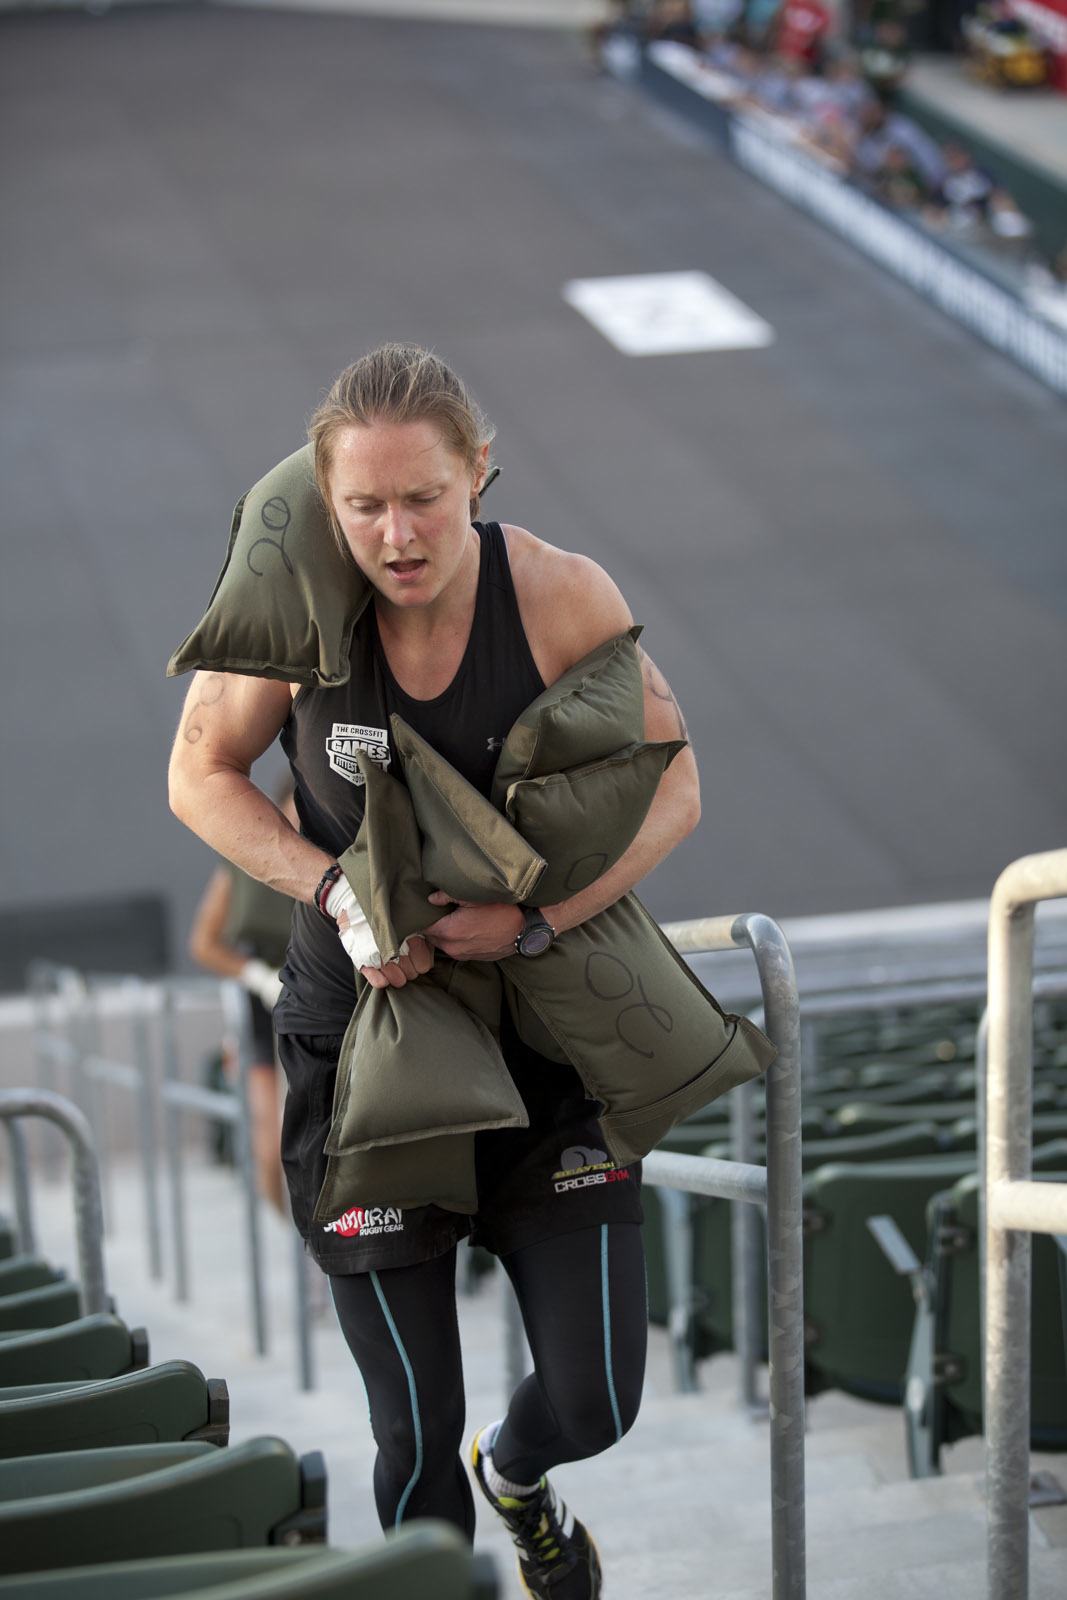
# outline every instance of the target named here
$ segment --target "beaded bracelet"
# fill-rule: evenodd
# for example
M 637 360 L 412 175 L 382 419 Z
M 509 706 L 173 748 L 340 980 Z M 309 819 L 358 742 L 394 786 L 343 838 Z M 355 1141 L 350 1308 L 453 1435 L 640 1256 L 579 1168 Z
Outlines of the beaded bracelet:
M 339 864 L 334 863 L 325 870 L 314 893 L 313 902 L 316 908 L 324 918 L 332 923 L 334 919 L 326 909 L 326 902 L 333 887 L 342 876 L 342 870 Z

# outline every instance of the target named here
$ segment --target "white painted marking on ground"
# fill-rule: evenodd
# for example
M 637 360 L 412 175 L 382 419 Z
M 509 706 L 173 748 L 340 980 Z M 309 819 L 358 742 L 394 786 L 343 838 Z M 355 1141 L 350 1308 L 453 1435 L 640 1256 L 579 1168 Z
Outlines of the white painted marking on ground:
M 766 347 L 776 338 L 772 327 L 716 280 L 700 270 L 575 280 L 564 285 L 563 298 L 590 321 L 620 352 L 631 356 Z

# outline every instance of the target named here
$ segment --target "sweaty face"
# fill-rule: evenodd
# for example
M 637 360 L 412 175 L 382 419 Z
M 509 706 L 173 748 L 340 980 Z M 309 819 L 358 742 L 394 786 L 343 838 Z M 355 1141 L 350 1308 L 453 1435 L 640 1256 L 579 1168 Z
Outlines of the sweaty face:
M 333 511 L 357 565 L 386 601 L 400 607 L 424 606 L 435 601 L 468 566 L 478 545 L 470 524 L 469 504 L 473 488 L 481 473 L 474 474 L 461 456 L 444 441 L 432 421 L 354 425 L 343 430 L 335 439 L 329 483 Z

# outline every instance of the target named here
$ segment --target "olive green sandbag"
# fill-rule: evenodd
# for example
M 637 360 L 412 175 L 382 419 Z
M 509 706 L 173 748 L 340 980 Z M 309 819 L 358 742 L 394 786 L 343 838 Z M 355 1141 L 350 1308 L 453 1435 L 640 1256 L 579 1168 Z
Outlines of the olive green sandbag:
M 337 1074 L 333 1123 L 324 1147 L 327 1154 L 337 1155 L 434 1136 L 529 1125 L 524 1105 L 494 1037 L 475 1013 L 425 976 L 400 988 L 375 988 L 365 984 L 342 1045 Z
M 635 895 L 629 893 L 608 909 L 566 933 L 540 958 L 508 957 L 498 965 L 573 1064 L 592 1096 L 605 1104 L 600 1120 L 611 1157 L 621 1166 L 646 1155 L 673 1126 L 739 1084 L 762 1074 L 775 1059 L 776 1049 L 748 1019 L 724 1014 L 679 956 Z
M 507 788 L 506 813 L 524 839 L 545 858 L 548 864 L 536 887 L 538 903 L 553 905 L 585 889 L 618 861 L 640 830 L 666 768 L 686 745 L 685 740 L 632 744 L 610 756 L 565 771 L 517 781 Z
M 500 982 L 490 967 L 441 960 L 424 977 L 400 987 L 375 988 L 358 979 L 359 997 L 341 1047 L 326 1153 L 338 1156 L 388 1144 L 407 1143 L 433 1135 L 528 1125 L 525 1110 L 492 1031 L 499 1028 Z M 416 824 L 412 792 L 362 752 L 356 754 L 364 779 L 365 813 L 355 842 L 339 861 L 373 930 L 379 951 L 389 960 L 397 954 L 403 941 L 440 918 L 442 911 L 428 902 L 430 887 L 423 875 L 424 844 Z M 518 898 L 518 885 L 512 885 L 492 849 L 499 830 L 489 829 L 490 838 L 484 850 L 472 845 L 475 867 L 508 898 Z M 507 832 L 506 851 L 521 883 L 544 865 L 499 816 Z M 448 837 L 466 839 L 468 834 L 457 816 L 449 817 Z M 376 1203 L 397 1203 L 391 1194 L 375 1194 Z M 449 766 L 426 747 L 440 770 Z M 491 810 L 481 796 L 471 790 L 480 806 Z M 483 884 L 474 878 L 469 886 L 478 892 Z
M 313 1213 L 313 1222 L 326 1226 L 353 1205 L 391 1205 L 407 1210 L 433 1203 L 443 1209 L 469 1215 L 478 1210 L 474 1134 L 441 1136 L 337 1156 L 328 1156 L 324 1181 Z
M 396 713 L 389 719 L 422 838 L 421 876 L 455 900 L 482 903 L 528 902 L 538 889 L 545 865 L 544 858 L 525 841 L 501 812 Z
M 404 940 L 437 920 L 442 912 L 428 901 L 434 887 L 422 874 L 422 841 L 409 792 L 400 780 L 385 770 L 362 750 L 356 750 L 356 760 L 364 780 L 364 815 L 354 843 L 337 859 L 374 934 L 376 945 L 384 961 L 394 960 Z
M 203 619 L 172 656 L 166 669 L 169 677 L 196 669 L 241 673 L 309 685 L 338 686 L 349 681 L 352 631 L 372 595 L 371 586 L 336 542 L 314 480 L 310 446 L 305 446 L 278 464 L 238 502 L 233 515 L 227 557 Z
M 493 778 L 492 802 L 503 811 L 509 786 L 520 779 L 544 776 L 610 756 L 644 736 L 644 697 L 640 659 L 636 642 L 643 629 L 637 625 L 597 647 L 547 688 L 520 714 L 504 741 Z

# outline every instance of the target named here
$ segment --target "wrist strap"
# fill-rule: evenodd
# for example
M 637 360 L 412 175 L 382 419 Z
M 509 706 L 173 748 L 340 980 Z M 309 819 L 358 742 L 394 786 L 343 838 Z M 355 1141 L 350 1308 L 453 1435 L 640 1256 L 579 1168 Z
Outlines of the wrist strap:
M 324 918 L 332 924 L 335 920 L 326 909 L 326 902 L 333 887 L 344 874 L 339 864 L 333 863 L 324 872 L 314 893 L 313 902 L 316 908 Z

